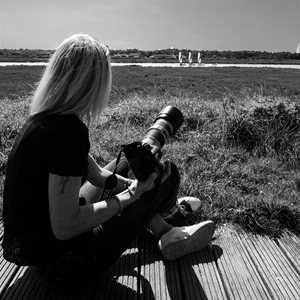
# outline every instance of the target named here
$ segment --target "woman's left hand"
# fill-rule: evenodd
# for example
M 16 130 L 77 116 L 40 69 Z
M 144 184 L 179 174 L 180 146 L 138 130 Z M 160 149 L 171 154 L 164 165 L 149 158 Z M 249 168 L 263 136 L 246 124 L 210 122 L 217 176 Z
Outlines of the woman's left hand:
M 132 179 L 127 178 L 119 176 L 117 177 L 118 179 L 118 184 L 115 189 L 115 193 L 119 193 L 125 190 L 132 184 L 134 180 Z

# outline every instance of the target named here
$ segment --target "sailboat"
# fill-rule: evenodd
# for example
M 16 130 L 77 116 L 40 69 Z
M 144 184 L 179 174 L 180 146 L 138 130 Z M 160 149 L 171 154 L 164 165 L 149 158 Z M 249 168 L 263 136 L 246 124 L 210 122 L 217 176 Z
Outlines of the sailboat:
M 202 53 L 198 52 L 197 59 L 198 65 L 202 64 L 201 63 L 201 54 Z
M 300 43 L 297 44 L 296 53 L 300 54 Z
M 183 59 L 181 51 L 179 51 L 178 58 L 180 66 L 181 65 L 183 64 Z
M 192 55 L 191 50 L 188 55 L 188 61 L 189 65 L 192 65 Z

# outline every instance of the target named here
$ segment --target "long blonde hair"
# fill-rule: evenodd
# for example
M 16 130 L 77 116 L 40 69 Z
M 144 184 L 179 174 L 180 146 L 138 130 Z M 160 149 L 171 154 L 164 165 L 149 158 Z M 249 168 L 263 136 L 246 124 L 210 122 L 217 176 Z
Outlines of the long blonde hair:
M 30 116 L 45 111 L 52 113 L 63 114 L 76 113 L 79 117 L 86 118 L 88 123 L 96 118 L 106 105 L 109 97 L 111 86 L 111 69 L 108 48 L 100 43 L 90 36 L 85 34 L 75 34 L 66 39 L 61 43 L 52 56 L 32 99 L 30 110 Z

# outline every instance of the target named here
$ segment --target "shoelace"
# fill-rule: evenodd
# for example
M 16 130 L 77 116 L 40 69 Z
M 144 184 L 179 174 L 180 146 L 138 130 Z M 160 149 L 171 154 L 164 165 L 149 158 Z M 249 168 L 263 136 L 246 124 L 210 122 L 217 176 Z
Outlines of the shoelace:
M 192 210 L 192 209 L 191 205 L 187 202 L 186 201 L 182 201 L 180 204 L 176 204 L 176 207 L 166 218 L 176 217 L 174 216 L 179 214 L 179 215 L 184 217 L 190 213 L 194 212 Z
M 186 201 L 182 201 L 181 203 L 177 205 L 179 210 L 185 215 L 189 214 L 187 213 L 191 213 L 193 212 L 192 209 L 191 205 L 187 202 Z

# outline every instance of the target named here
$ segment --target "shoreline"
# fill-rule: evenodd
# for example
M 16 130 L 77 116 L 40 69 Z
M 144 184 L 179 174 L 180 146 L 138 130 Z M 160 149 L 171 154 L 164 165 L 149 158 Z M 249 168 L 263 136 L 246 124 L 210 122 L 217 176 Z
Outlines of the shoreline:
M 269 68 L 292 69 L 300 69 L 300 65 L 294 64 L 248 64 L 226 63 L 213 63 L 189 64 L 169 63 L 119 63 L 113 62 L 110 64 L 114 67 L 115 66 L 123 67 L 121 66 L 128 66 L 151 67 L 160 67 L 183 68 L 206 68 L 223 67 L 252 68 Z M 45 62 L 0 62 L 0 67 L 19 66 L 45 66 L 49 63 Z
M 202 64 L 250 64 L 273 65 L 300 65 L 300 59 L 285 59 L 281 60 L 269 59 L 254 59 L 250 60 L 244 59 L 202 59 Z M 111 58 L 111 63 L 118 64 L 118 63 L 125 64 L 139 64 L 143 63 L 152 64 L 165 64 L 163 63 L 172 64 L 179 64 L 179 60 L 161 59 L 119 59 Z M 17 58 L 19 57 L 4 58 L 0 56 L 0 63 L 47 63 L 50 58 L 35 59 L 37 58 Z M 187 60 L 182 61 L 186 64 L 188 64 Z M 194 59 L 193 62 L 195 64 L 198 62 Z

